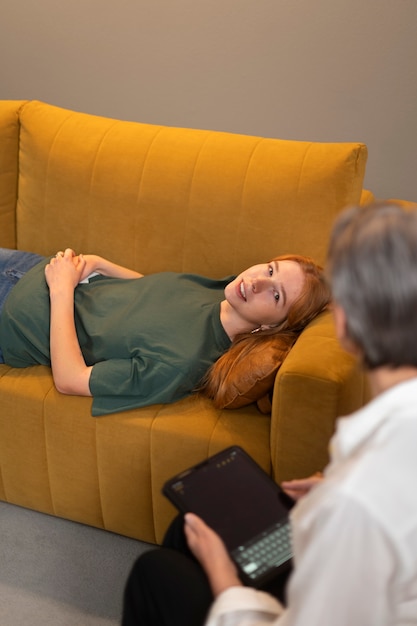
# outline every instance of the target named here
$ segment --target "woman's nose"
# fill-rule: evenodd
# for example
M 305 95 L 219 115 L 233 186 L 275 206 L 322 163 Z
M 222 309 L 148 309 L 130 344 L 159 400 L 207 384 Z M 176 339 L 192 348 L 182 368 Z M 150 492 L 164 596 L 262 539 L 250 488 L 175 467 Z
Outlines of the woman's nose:
M 252 284 L 252 288 L 253 292 L 258 293 L 264 291 L 269 288 L 270 288 L 270 279 L 266 277 L 258 277 L 253 279 Z

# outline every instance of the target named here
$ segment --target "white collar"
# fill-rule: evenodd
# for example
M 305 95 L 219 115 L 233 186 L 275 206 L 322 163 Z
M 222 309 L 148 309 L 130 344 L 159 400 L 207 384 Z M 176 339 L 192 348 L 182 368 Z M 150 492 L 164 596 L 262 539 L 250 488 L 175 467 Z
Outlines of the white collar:
M 336 432 L 331 441 L 331 455 L 334 460 L 339 460 L 349 456 L 368 439 L 386 422 L 393 420 L 400 415 L 404 417 L 408 415 L 417 418 L 416 402 L 417 398 L 417 377 L 395 385 L 395 386 L 380 394 L 365 406 L 350 416 L 342 418 L 338 420 Z

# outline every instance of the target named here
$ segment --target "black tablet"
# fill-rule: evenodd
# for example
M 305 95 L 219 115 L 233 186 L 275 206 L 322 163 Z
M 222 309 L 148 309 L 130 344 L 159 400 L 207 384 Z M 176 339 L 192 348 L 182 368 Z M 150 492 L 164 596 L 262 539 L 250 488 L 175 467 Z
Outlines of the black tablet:
M 289 511 L 294 503 L 261 467 L 240 447 L 232 446 L 209 458 L 201 463 L 182 472 L 166 482 L 163 488 L 164 495 L 183 513 L 190 511 L 198 515 L 221 536 L 238 568 L 243 581 L 254 586 L 259 586 L 290 566 L 292 554 L 289 517 Z

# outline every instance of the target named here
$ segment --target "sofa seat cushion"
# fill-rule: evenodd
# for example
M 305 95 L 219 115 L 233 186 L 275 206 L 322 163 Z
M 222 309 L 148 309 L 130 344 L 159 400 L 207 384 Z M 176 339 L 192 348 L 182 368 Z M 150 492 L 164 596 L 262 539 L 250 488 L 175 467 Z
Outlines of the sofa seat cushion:
M 161 493 L 162 486 L 171 476 L 229 445 L 236 444 L 245 448 L 267 472 L 271 472 L 269 444 L 270 417 L 259 414 L 254 406 L 235 411 L 217 411 L 209 400 L 196 395 L 170 405 L 157 405 L 99 418 L 91 418 L 91 399 L 74 396 L 63 396 L 55 390 L 49 368 L 45 366 L 15 369 L 0 364 L 0 391 L 2 402 L 0 417 L 0 499 L 150 542 L 160 542 L 176 510 Z

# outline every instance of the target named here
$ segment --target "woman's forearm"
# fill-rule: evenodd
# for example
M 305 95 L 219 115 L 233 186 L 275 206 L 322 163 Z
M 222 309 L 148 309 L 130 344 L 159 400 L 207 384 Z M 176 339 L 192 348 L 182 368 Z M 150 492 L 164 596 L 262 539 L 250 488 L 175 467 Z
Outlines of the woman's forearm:
M 89 273 L 93 272 L 97 272 L 105 276 L 116 278 L 131 279 L 143 277 L 143 274 L 116 264 L 102 257 L 95 255 L 83 255 L 86 262 Z
M 51 364 L 54 381 L 57 388 L 60 392 L 67 394 L 90 396 L 89 381 L 92 367 L 87 366 L 83 357 L 76 332 L 74 313 L 74 291 L 79 282 L 86 268 L 86 262 L 81 255 L 77 257 L 71 249 L 66 249 L 65 252 L 59 252 L 45 268 L 45 277 L 49 288 L 50 300 L 50 350 Z
M 97 255 L 76 255 L 73 250 L 69 248 L 58 253 L 45 268 L 45 276 L 49 287 L 51 308 L 50 313 L 50 352 L 52 372 L 56 387 L 61 393 L 76 395 L 91 396 L 89 382 L 92 366 L 87 366 L 81 351 L 76 331 L 74 315 L 74 291 L 78 284 L 93 272 L 97 272 L 106 276 L 117 278 L 133 279 L 142 278 L 142 274 L 115 264 Z
M 184 530 L 188 545 L 191 551 L 197 559 L 204 570 L 207 576 L 214 597 L 216 597 L 228 588 L 242 585 L 237 573 L 236 566 L 232 561 L 220 536 L 213 530 L 199 517 L 191 513 L 187 513 L 184 518 L 185 521 Z
M 50 351 L 52 372 L 56 388 L 62 393 L 74 395 L 91 396 L 89 385 L 89 380 L 92 368 L 86 364 L 80 348 L 75 328 L 74 311 L 74 302 L 73 291 L 66 294 L 50 294 L 51 308 L 50 337 Z

